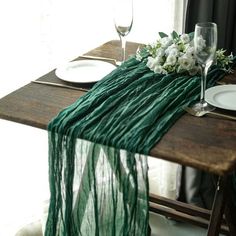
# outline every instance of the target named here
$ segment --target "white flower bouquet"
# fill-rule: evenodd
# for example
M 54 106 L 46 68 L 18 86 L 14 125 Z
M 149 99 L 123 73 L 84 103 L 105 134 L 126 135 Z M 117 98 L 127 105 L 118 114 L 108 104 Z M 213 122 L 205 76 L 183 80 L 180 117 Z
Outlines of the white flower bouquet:
M 155 43 L 146 46 L 141 50 L 136 53 L 136 59 L 140 61 L 145 59 L 147 67 L 156 73 L 161 74 L 178 73 L 182 73 L 186 72 L 191 75 L 194 75 L 198 73 L 200 69 L 195 58 L 194 52 L 193 39 L 193 33 L 178 35 L 175 31 L 169 36 L 162 32 L 159 33 L 160 37 Z M 216 52 L 215 64 L 221 68 L 225 70 L 230 71 L 230 65 L 233 60 L 232 54 L 228 56 L 225 55 L 225 50 L 221 49 Z M 203 38 L 199 37 L 199 45 L 204 47 L 205 42 Z

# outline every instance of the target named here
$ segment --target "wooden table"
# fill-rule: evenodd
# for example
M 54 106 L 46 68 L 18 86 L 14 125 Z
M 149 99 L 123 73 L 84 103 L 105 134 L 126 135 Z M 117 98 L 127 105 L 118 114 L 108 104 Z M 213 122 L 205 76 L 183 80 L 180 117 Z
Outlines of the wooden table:
M 220 230 L 226 234 L 230 233 L 231 236 L 236 235 L 236 213 L 232 209 L 231 188 L 229 175 L 236 169 L 236 122 L 227 120 L 210 118 L 208 117 L 196 118 L 187 114 L 182 116 L 155 147 L 151 150 L 150 155 L 154 157 L 197 168 L 215 174 L 219 176 L 218 186 L 212 211 L 210 211 L 154 195 L 150 195 L 150 210 L 179 220 L 183 220 L 204 227 L 208 227 L 208 235 L 218 235 Z M 0 100 L 0 118 L 44 129 L 46 129 L 49 122 L 61 109 L 71 104 L 86 92 L 65 88 L 61 88 L 38 84 L 30 83 L 25 86 L 11 93 Z M 120 52 L 120 43 L 117 41 L 111 41 L 85 54 L 119 59 L 118 52 Z M 63 82 L 57 78 L 54 70 L 38 79 L 44 81 L 49 81 L 63 84 Z M 140 44 L 128 42 L 127 49 L 129 54 L 134 53 Z M 225 77 L 222 83 L 236 83 L 236 79 L 233 75 Z M 228 226 L 221 225 L 223 212 Z M 162 206 L 168 206 L 168 208 Z

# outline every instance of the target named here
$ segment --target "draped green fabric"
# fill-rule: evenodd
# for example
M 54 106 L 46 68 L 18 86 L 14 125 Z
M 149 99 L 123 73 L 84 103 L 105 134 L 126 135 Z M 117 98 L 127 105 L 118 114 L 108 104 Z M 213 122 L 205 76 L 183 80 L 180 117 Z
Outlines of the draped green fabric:
M 148 196 L 149 190 L 147 173 L 148 169 L 147 156 L 150 150 L 163 136 L 168 130 L 184 112 L 182 108 L 199 99 L 200 89 L 200 77 L 181 74 L 173 74 L 165 75 L 155 74 L 147 68 L 144 61 L 141 62 L 132 57 L 100 81 L 87 93 L 70 106 L 61 111 L 48 125 L 49 135 L 49 176 L 51 197 L 45 235 L 50 236 L 60 235 L 67 236 L 94 236 L 111 236 L 126 235 L 143 236 L 148 234 Z M 222 70 L 215 68 L 208 75 L 208 86 L 211 86 L 226 73 Z

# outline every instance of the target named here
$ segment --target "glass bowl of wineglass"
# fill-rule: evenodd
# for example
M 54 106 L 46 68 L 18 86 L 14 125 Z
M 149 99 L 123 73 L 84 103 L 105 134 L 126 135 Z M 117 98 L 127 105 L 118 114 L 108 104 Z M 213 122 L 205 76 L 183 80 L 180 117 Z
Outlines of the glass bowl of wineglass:
M 215 108 L 213 107 L 205 101 L 205 93 L 207 81 L 207 77 L 208 71 L 210 67 L 213 63 L 215 59 L 215 55 L 217 46 L 217 26 L 215 23 L 209 22 L 204 22 L 202 23 L 198 23 L 195 25 L 194 40 L 194 51 L 196 59 L 198 63 L 201 68 L 201 88 L 200 101 L 193 106 L 192 109 L 199 113 L 207 111 L 211 111 Z
M 120 64 L 125 61 L 126 57 L 126 37 L 129 33 L 131 30 L 133 23 L 133 0 L 113 0 L 114 16 L 114 22 L 115 28 L 120 38 L 122 50 L 122 59 L 120 63 Z

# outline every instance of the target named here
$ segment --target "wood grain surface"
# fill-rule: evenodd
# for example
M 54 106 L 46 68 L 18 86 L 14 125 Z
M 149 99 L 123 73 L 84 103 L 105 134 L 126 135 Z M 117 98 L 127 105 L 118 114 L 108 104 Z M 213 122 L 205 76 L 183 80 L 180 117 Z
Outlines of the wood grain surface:
M 162 139 L 150 152 L 151 156 L 194 167 L 217 174 L 222 175 L 229 173 L 236 169 L 236 122 L 232 121 L 207 117 L 198 118 L 185 114 L 176 123 L 165 135 Z M 86 92 L 32 83 L 30 83 L 25 86 L 4 97 L 0 101 L 0 118 L 44 129 L 46 129 L 49 122 L 59 111 L 71 104 Z M 85 54 L 119 59 L 120 47 L 120 42 L 115 40 L 106 43 L 98 48 L 92 50 Z M 66 83 L 57 78 L 54 70 L 39 78 L 39 80 L 61 83 Z M 133 54 L 140 45 L 137 43 L 128 42 L 127 48 L 128 55 Z M 228 82 L 235 83 L 236 79 L 234 75 L 230 75 L 222 80 Z M 90 85 L 84 85 L 87 89 Z

